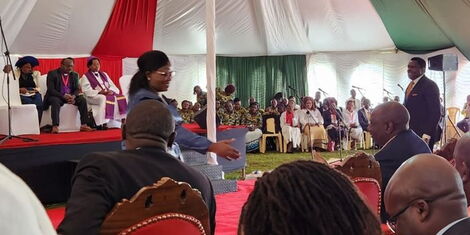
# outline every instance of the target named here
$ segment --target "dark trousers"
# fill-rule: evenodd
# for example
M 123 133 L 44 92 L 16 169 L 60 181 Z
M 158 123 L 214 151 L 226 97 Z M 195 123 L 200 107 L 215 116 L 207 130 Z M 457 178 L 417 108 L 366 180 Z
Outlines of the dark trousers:
M 59 98 L 54 96 L 50 96 L 49 98 L 48 96 L 48 102 L 50 103 L 51 107 L 51 113 L 52 125 L 54 126 L 58 126 L 59 124 L 59 119 L 60 109 L 64 102 L 63 100 Z M 86 125 L 88 120 L 87 116 L 87 112 L 88 112 L 86 101 L 84 97 L 82 96 L 77 96 L 76 98 L 75 96 L 75 101 L 74 105 L 77 106 L 80 114 L 80 120 L 82 125 Z
M 328 135 L 329 137 L 329 138 L 335 142 L 335 145 L 338 145 L 340 142 L 340 133 L 342 139 L 345 138 L 345 133 L 344 129 L 337 127 L 326 130 Z
M 41 120 L 43 111 L 43 105 L 42 98 L 40 93 L 36 93 L 35 95 L 31 96 L 20 96 L 22 104 L 35 104 L 37 109 L 39 122 L 40 124 Z

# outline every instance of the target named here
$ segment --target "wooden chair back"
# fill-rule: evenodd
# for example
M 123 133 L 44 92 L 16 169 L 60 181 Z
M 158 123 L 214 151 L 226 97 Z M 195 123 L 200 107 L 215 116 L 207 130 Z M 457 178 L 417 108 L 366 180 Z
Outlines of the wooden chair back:
M 201 193 L 196 189 L 192 189 L 189 184 L 182 182 L 177 182 L 167 177 L 163 177 L 162 179 L 150 186 L 144 187 L 135 194 L 130 200 L 124 199 L 116 205 L 106 217 L 101 228 L 100 234 L 104 235 L 117 234 L 151 217 L 168 213 L 179 213 L 185 215 L 191 216 L 200 221 L 204 229 L 205 233 L 210 234 L 209 215 L 208 209 L 201 196 Z
M 122 231 L 119 235 L 149 235 L 160 234 L 183 235 L 204 235 L 206 234 L 202 225 L 200 221 L 195 218 L 194 217 L 177 213 L 168 213 L 161 215 L 155 216 L 147 219 Z
M 369 155 L 361 151 L 352 156 L 348 157 L 340 164 L 335 166 L 335 170 L 336 169 L 342 172 L 347 175 L 352 179 L 359 177 L 368 178 L 372 178 L 376 180 L 381 186 L 382 180 L 381 174 L 380 165 L 375 159 L 372 155 Z

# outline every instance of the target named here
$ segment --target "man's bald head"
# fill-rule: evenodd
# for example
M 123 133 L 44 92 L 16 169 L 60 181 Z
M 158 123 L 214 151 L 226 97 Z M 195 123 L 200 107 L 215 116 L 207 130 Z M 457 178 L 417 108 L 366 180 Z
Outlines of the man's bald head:
M 388 102 L 380 105 L 375 108 L 371 114 L 370 123 L 368 128 L 375 142 L 380 145 L 383 145 L 390 139 L 400 132 L 409 128 L 409 120 L 410 118 L 408 110 L 401 104 L 396 102 Z
M 168 141 L 172 141 L 172 137 L 174 134 L 175 126 L 175 122 L 170 112 L 163 103 L 153 100 L 143 100 L 131 110 L 127 116 L 124 134 L 127 142 L 126 144 L 130 149 L 138 147 L 153 145 L 153 143 L 157 143 L 157 145 L 163 144 L 167 145 Z
M 464 189 L 467 196 L 467 203 L 470 203 L 470 137 L 469 135 L 465 135 L 459 139 L 455 147 L 454 154 L 455 163 L 455 167 L 460 175 L 464 185 Z
M 466 217 L 466 201 L 462 182 L 458 173 L 447 160 L 439 156 L 432 154 L 419 154 L 405 161 L 395 173 L 390 180 L 384 194 L 384 198 L 386 210 L 391 216 L 391 221 L 395 217 L 400 234 L 435 234 L 441 229 L 454 220 L 461 218 Z

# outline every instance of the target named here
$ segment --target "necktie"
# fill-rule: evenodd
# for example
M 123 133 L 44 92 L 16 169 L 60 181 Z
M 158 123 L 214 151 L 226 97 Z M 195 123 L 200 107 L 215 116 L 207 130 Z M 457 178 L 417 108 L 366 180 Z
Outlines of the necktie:
M 406 97 L 408 97 L 415 84 L 414 81 L 411 81 L 406 90 Z

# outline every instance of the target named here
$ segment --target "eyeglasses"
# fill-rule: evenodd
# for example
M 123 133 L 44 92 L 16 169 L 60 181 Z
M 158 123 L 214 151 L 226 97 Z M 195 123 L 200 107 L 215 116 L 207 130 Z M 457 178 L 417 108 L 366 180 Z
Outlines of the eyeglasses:
M 397 223 L 398 217 L 404 213 L 408 208 L 410 208 L 415 201 L 419 200 L 421 199 L 414 199 L 408 203 L 406 207 L 405 207 L 397 213 L 389 218 L 386 223 L 387 223 L 388 228 L 394 233 L 396 233 L 397 229 Z M 430 203 L 436 200 L 437 198 L 433 199 L 425 199 L 423 200 L 427 203 Z
M 176 72 L 174 71 L 163 72 L 161 71 L 155 71 L 156 73 L 161 75 L 165 77 L 174 77 Z

